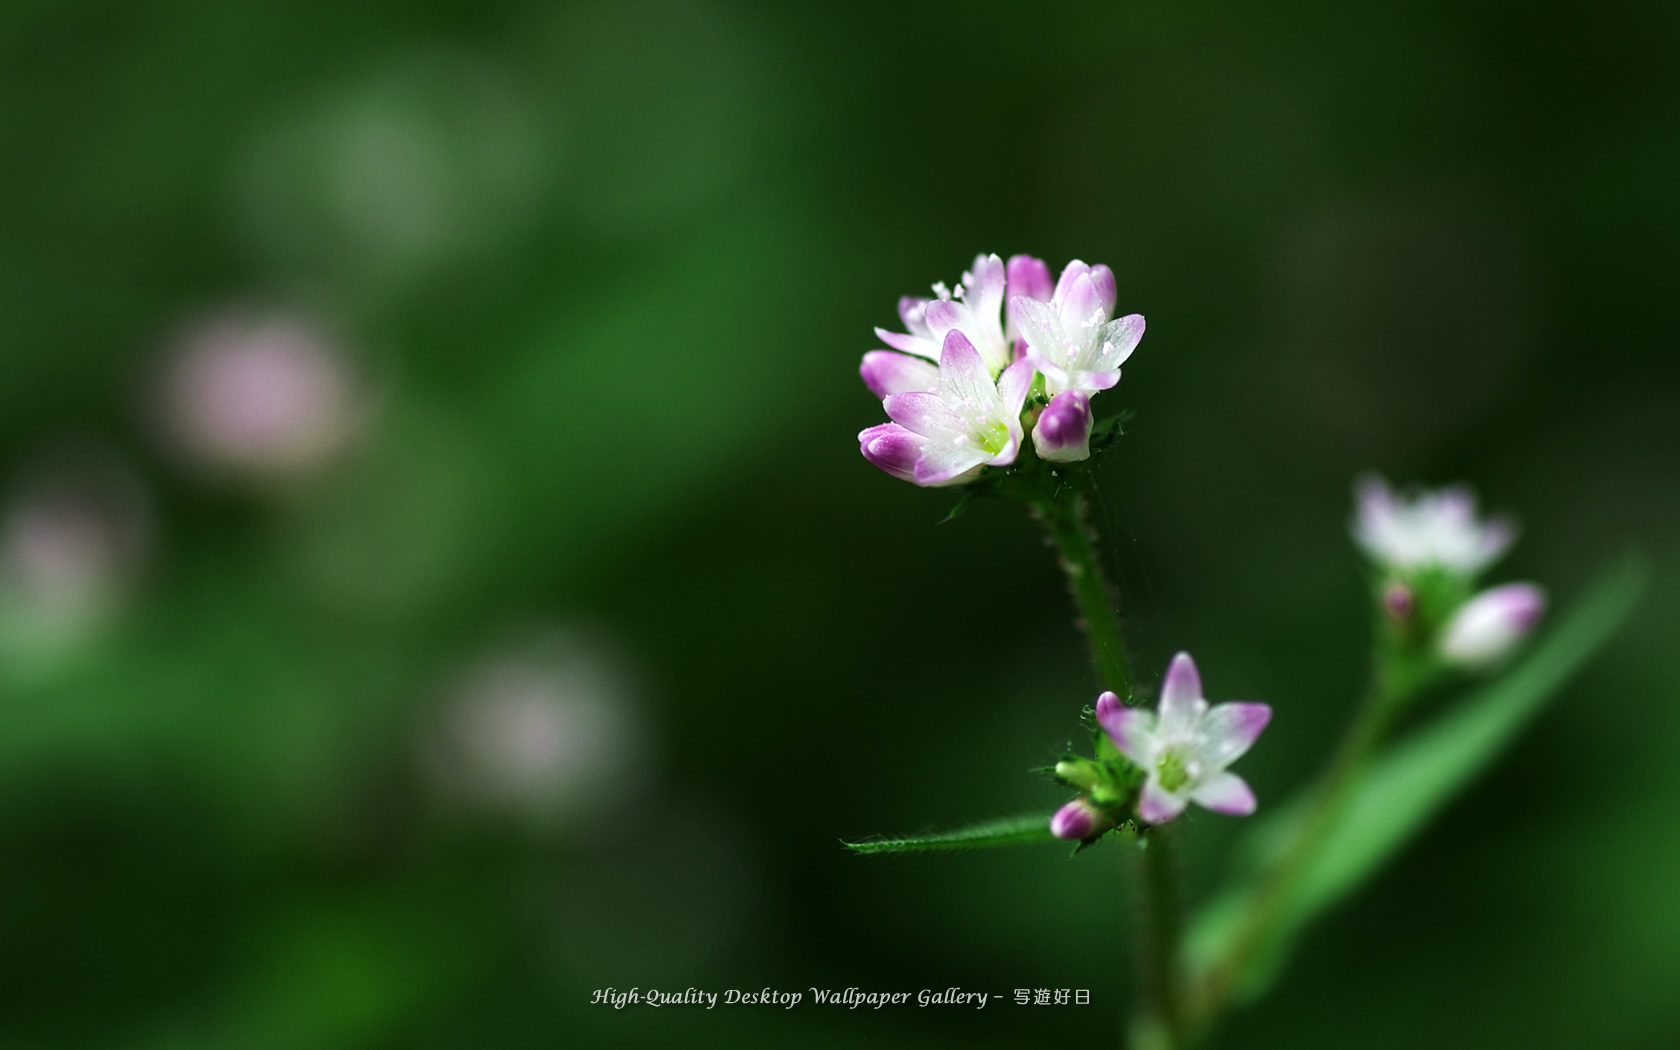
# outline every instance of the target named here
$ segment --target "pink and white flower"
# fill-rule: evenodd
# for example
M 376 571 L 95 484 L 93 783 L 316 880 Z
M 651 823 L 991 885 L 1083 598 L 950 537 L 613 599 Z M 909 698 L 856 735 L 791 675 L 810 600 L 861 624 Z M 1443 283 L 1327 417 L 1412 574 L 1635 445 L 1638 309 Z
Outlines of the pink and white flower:
M 1513 583 L 1489 589 L 1473 597 L 1459 608 L 1442 632 L 1438 646 L 1442 657 L 1450 664 L 1472 670 L 1484 668 L 1496 663 L 1510 653 L 1538 622 L 1546 605 L 1544 592 L 1538 587 L 1528 583 Z
M 977 475 L 983 466 L 1002 466 L 1014 462 L 1024 436 L 1020 416 L 1033 375 L 1032 365 L 1023 359 L 1007 366 L 995 382 L 977 349 L 960 329 L 945 333 L 934 390 L 914 389 L 887 395 L 882 403 L 893 422 L 865 429 L 858 435 L 863 456 L 886 472 L 924 487 L 962 483 Z
M 898 333 L 876 327 L 876 334 L 888 347 L 932 361 L 940 360 L 947 333 L 960 330 L 974 346 L 988 371 L 995 377 L 1009 364 L 1013 356 L 1000 316 L 1006 289 L 1006 268 L 997 254 L 977 255 L 970 270 L 963 273 L 962 280 L 953 291 L 942 282 L 933 285 L 934 298 L 901 297 L 898 310 L 908 332 Z
M 1027 355 L 1044 376 L 1050 397 L 1069 390 L 1089 395 L 1112 387 L 1119 381 L 1121 364 L 1134 352 L 1145 331 L 1145 320 L 1140 313 L 1112 319 L 1116 301 L 1115 277 L 1108 267 L 1100 265 L 1093 267 L 1074 259 L 1064 269 L 1048 301 L 1029 294 L 1012 294 L 1009 303 L 1010 318 L 1027 344 Z M 1029 269 L 1024 262 L 1020 268 L 1024 279 Z
M 1026 255 L 1013 256 L 1005 267 L 995 255 L 979 255 L 953 294 L 942 283 L 934 285 L 937 299 L 907 297 L 900 299 L 899 312 L 908 332 L 896 333 L 877 328 L 877 335 L 895 350 L 866 352 L 859 371 L 869 389 L 881 398 L 906 392 L 935 392 L 938 388 L 938 361 L 946 333 L 955 327 L 973 343 L 994 376 L 1011 360 L 1023 356 L 1026 350 L 1012 319 L 999 328 L 998 308 L 1007 297 L 1019 294 L 1048 301 L 1054 293 L 1050 273 L 1043 261 Z
M 1463 485 L 1405 495 L 1394 492 L 1383 478 L 1367 475 L 1356 484 L 1357 512 L 1352 528 L 1354 539 L 1375 562 L 1392 569 L 1405 571 L 1435 566 L 1466 575 L 1475 575 L 1507 551 L 1515 537 L 1515 526 L 1505 517 L 1478 520 L 1473 492 Z
M 1141 314 L 1111 320 L 1116 298 L 1114 275 L 1107 267 L 1071 262 L 1054 284 L 1044 261 L 1028 255 L 1013 255 L 1006 266 L 996 255 L 978 255 L 954 292 L 936 283 L 932 299 L 907 297 L 898 304 L 906 332 L 875 331 L 892 350 L 865 353 L 859 371 L 869 389 L 884 400 L 894 421 L 859 434 L 864 456 L 891 474 L 926 486 L 966 481 L 982 466 L 1014 463 L 1024 428 L 1016 421 L 1004 422 L 996 413 L 995 398 L 980 397 L 963 366 L 948 380 L 946 358 L 953 332 L 970 348 L 999 397 L 1019 411 L 1036 372 L 1043 372 L 1048 403 L 1033 425 L 1034 444 L 1040 458 L 1056 463 L 1089 459 L 1093 422 L 1089 395 L 1113 386 L 1119 379 L 1121 363 L 1134 351 L 1145 327 Z M 1006 297 L 1009 304 L 1007 325 L 999 315 Z
M 1191 801 L 1216 812 L 1240 816 L 1252 813 L 1258 803 L 1245 780 L 1226 769 L 1249 749 L 1271 719 L 1271 708 L 1263 703 L 1229 702 L 1210 707 L 1204 698 L 1199 673 L 1188 652 L 1175 655 L 1163 683 L 1158 712 L 1126 707 L 1112 691 L 1101 694 L 1096 707 L 1096 719 L 1118 749 L 1148 774 L 1138 802 L 1138 818 L 1149 824 L 1163 824 L 1181 814 Z

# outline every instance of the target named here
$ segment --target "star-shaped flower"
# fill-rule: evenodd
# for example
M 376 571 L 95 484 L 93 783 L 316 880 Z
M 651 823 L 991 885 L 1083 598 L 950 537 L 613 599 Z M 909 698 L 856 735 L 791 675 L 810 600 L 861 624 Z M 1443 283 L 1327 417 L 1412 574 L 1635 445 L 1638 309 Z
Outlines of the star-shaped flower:
M 1097 720 L 1119 750 L 1148 774 L 1138 802 L 1138 817 L 1148 824 L 1162 824 L 1180 815 L 1191 801 L 1216 812 L 1240 816 L 1254 812 L 1257 800 L 1246 782 L 1225 768 L 1246 752 L 1271 719 L 1271 707 L 1261 703 L 1230 702 L 1210 707 L 1204 697 L 1197 667 L 1187 652 L 1175 655 L 1163 682 L 1158 713 L 1124 706 L 1114 692 L 1104 692 L 1096 705 Z

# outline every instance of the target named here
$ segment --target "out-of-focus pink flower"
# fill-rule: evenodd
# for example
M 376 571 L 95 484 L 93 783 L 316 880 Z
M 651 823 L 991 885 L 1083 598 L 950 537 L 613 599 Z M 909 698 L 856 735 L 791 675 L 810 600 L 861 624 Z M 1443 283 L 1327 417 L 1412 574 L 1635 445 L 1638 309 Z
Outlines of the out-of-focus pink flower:
M 1525 583 L 1512 583 L 1483 591 L 1461 606 L 1444 628 L 1439 643 L 1439 650 L 1448 663 L 1469 669 L 1479 669 L 1496 663 L 1511 652 L 1532 630 L 1542 616 L 1545 606 L 1545 594 L 1539 587 Z
M 468 803 L 537 817 L 562 816 L 591 802 L 622 796 L 627 767 L 638 758 L 639 735 L 623 670 L 618 660 L 589 636 L 557 631 L 489 654 L 456 677 L 423 745 L 429 774 L 446 793 Z
M 1472 576 L 1491 564 L 1508 549 L 1515 537 L 1515 527 L 1503 516 L 1478 520 L 1473 492 L 1460 485 L 1432 491 L 1418 491 L 1408 496 L 1398 494 L 1380 477 L 1368 474 L 1356 483 L 1357 512 L 1352 529 L 1355 540 L 1375 562 L 1390 569 L 1403 570 L 1436 567 Z
M 995 383 L 975 347 L 960 330 L 947 331 L 939 363 L 937 390 L 896 393 L 886 397 L 882 403 L 893 422 L 866 429 L 858 435 L 863 456 L 890 474 L 923 486 L 946 485 L 970 480 L 985 465 L 1003 466 L 1015 461 L 1024 435 L 1020 415 L 1032 377 L 1032 366 L 1024 360 L 1008 365 Z
M 166 362 L 162 383 L 162 422 L 175 450 L 197 466 L 221 473 L 268 477 L 305 474 L 327 463 L 349 440 L 358 425 L 357 390 L 344 358 L 320 332 L 300 320 L 223 318 L 206 322 L 188 333 Z
M 150 541 L 150 517 L 145 492 L 138 478 L 123 466 L 97 458 L 73 457 L 39 467 L 16 486 L 0 518 L 0 615 L 6 635 L 19 645 L 58 648 L 81 640 L 100 627 L 118 607 L 144 565 Z
M 1097 720 L 1119 750 L 1147 773 L 1147 779 L 1139 798 L 1138 817 L 1149 825 L 1173 820 L 1193 801 L 1210 810 L 1231 815 L 1247 815 L 1257 808 L 1254 794 L 1243 779 L 1225 768 L 1248 750 L 1271 719 L 1271 707 L 1261 703 L 1231 702 L 1210 707 L 1204 698 L 1199 673 L 1188 652 L 1174 657 L 1163 683 L 1158 712 L 1125 707 L 1112 691 L 1100 695 L 1096 708 Z

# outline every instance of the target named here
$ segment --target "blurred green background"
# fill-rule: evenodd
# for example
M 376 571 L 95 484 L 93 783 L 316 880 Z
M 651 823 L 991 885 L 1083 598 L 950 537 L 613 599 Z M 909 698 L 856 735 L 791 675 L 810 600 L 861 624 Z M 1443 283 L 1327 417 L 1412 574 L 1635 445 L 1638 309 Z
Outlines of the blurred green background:
M 1467 480 L 1524 521 L 1524 540 L 1495 577 L 1541 580 L 1562 604 L 1629 545 L 1650 555 L 1656 576 L 1633 625 L 1448 816 L 1310 938 L 1276 996 L 1232 1019 L 1224 1047 L 1664 1047 L 1680 1042 L 1679 776 L 1680 386 L 1673 303 L 1680 276 L 1680 10 L 1668 3 L 906 5 L 665 0 L 590 3 L 10 2 L 0 16 L 0 1047 L 1014 1046 L 1117 1037 L 1131 990 L 1129 872 L 1112 843 L 1069 862 L 1057 848 L 926 859 L 847 857 L 838 840 L 1042 808 L 1064 796 L 1027 772 L 1065 742 L 1094 690 L 1049 553 L 1017 508 L 983 504 L 940 526 L 954 498 L 895 482 L 860 460 L 854 434 L 882 417 L 854 372 L 899 297 L 957 277 L 977 250 L 1109 263 L 1150 334 L 1098 411 L 1137 414 L 1102 473 L 1099 508 L 1147 669 L 1192 649 L 1214 697 L 1269 700 L 1276 722 L 1243 768 L 1265 804 L 1286 798 L 1316 769 L 1360 689 L 1366 631 L 1361 566 L 1346 536 L 1352 476 L 1372 467 L 1399 481 Z M 1091 1006 L 950 1011 L 607 1010 L 587 1005 L 596 987 L 1092 988 Z M 1205 814 L 1185 822 L 1192 889 L 1213 886 L 1238 823 Z

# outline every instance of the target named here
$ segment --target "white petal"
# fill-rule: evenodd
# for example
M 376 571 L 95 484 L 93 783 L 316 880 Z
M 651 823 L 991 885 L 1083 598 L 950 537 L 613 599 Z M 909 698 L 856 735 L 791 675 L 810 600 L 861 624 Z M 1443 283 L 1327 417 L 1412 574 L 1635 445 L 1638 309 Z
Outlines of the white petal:
M 1190 798 L 1199 805 L 1213 811 L 1236 816 L 1244 816 L 1252 813 L 1258 805 L 1251 788 L 1240 776 L 1227 772 L 1221 772 L 1209 778 L 1191 792 Z
M 1007 418 L 1018 419 L 1031 386 L 1034 370 L 1032 363 L 1025 358 L 1011 364 L 999 378 L 996 389 L 1000 414 Z
M 1123 755 L 1141 767 L 1148 768 L 1153 765 L 1158 751 L 1155 733 L 1156 720 L 1153 714 L 1145 710 L 1121 706 L 1117 703 L 1106 711 L 1100 704 L 1097 712 L 1100 725 Z
M 1269 722 L 1273 712 L 1268 705 L 1259 703 L 1229 702 L 1213 706 L 1201 720 L 1199 749 L 1202 759 L 1211 768 L 1221 769 L 1246 753 Z
M 1147 824 L 1161 824 L 1169 821 L 1181 814 L 1188 805 L 1188 797 L 1167 792 L 1152 775 L 1144 787 L 1139 798 L 1138 815 Z
M 978 352 L 971 342 L 960 330 L 952 329 L 946 335 L 939 365 L 939 395 L 950 408 L 959 412 L 973 411 L 990 408 L 996 401 L 996 387 Z
M 883 399 L 883 406 L 890 419 L 916 433 L 946 444 L 953 445 L 966 442 L 967 428 L 965 422 L 948 408 L 937 394 L 921 392 L 909 392 L 889 396 Z
M 1077 366 L 1080 370 L 1103 372 L 1116 371 L 1134 352 L 1145 332 L 1145 320 L 1142 314 L 1131 314 L 1108 323 L 1103 328 L 1094 344 L 1090 362 L 1080 362 Z
M 931 392 L 938 389 L 938 367 L 925 359 L 891 351 L 871 351 L 863 355 L 860 373 L 867 387 L 879 397 L 908 392 Z
M 915 484 L 932 487 L 966 482 L 976 475 L 985 461 L 986 453 L 969 445 L 955 446 L 940 442 L 930 442 L 922 448 L 921 455 L 914 467 L 911 479 Z
M 1174 738 L 1187 734 L 1206 709 L 1199 673 L 1191 657 L 1184 651 L 1174 657 L 1164 679 L 1159 704 L 1159 730 L 1163 737 Z
M 1011 302 L 1012 314 L 1030 348 L 1051 364 L 1064 369 L 1068 366 L 1059 317 L 1051 304 L 1017 295 Z

